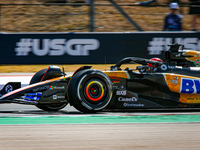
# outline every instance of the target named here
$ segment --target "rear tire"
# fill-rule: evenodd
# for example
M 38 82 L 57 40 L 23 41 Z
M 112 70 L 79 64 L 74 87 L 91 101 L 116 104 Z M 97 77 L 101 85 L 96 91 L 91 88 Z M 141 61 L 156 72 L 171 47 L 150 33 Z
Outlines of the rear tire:
M 57 111 L 64 108 L 68 103 L 57 103 L 59 104 L 54 104 L 42 105 L 40 104 L 36 105 L 36 107 L 45 111 Z M 36 83 L 41 82 L 42 77 L 43 77 L 47 70 L 47 68 L 45 69 L 43 69 L 37 72 L 32 78 L 30 82 L 30 85 Z
M 74 106 L 77 109 L 82 112 L 89 113 L 94 113 L 100 111 L 108 105 L 111 99 L 112 95 L 112 85 L 110 80 L 108 76 L 102 72 L 97 70 L 90 69 L 86 69 L 78 72 L 72 77 L 69 83 L 68 88 L 68 98 L 70 102 L 70 104 Z

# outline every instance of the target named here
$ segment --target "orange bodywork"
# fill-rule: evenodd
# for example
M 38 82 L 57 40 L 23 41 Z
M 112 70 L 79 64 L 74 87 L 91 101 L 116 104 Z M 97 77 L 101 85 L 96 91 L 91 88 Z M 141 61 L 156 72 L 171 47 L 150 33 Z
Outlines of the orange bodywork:
M 183 54 L 185 55 L 194 56 L 192 57 L 186 57 L 187 60 L 194 63 L 197 67 L 200 67 L 200 52 L 196 51 L 185 51 L 187 52 Z
M 106 71 L 104 72 L 109 78 L 113 79 L 111 78 L 123 78 L 128 79 L 129 78 L 129 74 L 128 76 L 127 72 L 123 71 Z
M 165 74 L 165 79 L 168 86 L 171 91 L 176 93 L 180 93 L 180 96 L 179 101 L 183 103 L 200 103 L 200 94 L 195 94 L 195 93 L 193 94 L 181 93 L 182 84 L 182 80 L 183 78 L 185 79 L 194 80 L 192 79 L 199 80 L 200 82 L 200 78 L 199 78 L 188 76 L 173 74 Z

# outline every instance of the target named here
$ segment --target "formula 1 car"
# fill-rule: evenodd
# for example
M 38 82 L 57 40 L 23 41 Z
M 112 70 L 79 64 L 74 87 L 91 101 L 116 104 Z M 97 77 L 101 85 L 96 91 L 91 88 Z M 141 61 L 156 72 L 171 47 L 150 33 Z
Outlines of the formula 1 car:
M 68 76 L 58 67 L 50 65 L 48 69 L 44 69 L 36 73 L 32 78 L 29 86 L 17 89 L 6 94 L 5 89 L 13 89 L 18 88 L 19 83 L 8 83 L 1 91 L 0 103 L 8 103 L 31 104 L 45 111 L 57 111 L 63 108 L 68 104 L 75 107 L 79 111 L 87 113 L 92 113 L 104 110 L 111 110 L 150 109 L 154 109 L 159 108 L 163 109 L 170 108 L 196 108 L 200 107 L 200 66 L 200 58 L 199 60 L 200 53 L 196 51 L 179 49 L 183 45 L 175 44 L 170 46 L 170 50 L 165 52 L 166 62 L 164 62 L 160 59 L 156 58 L 152 59 L 145 59 L 133 57 L 124 58 L 115 65 L 111 67 L 110 71 L 102 71 L 91 69 L 91 66 L 84 66 L 76 70 L 73 75 Z M 123 69 L 120 67 L 123 65 L 135 63 L 133 64 L 141 64 L 134 69 L 127 68 Z

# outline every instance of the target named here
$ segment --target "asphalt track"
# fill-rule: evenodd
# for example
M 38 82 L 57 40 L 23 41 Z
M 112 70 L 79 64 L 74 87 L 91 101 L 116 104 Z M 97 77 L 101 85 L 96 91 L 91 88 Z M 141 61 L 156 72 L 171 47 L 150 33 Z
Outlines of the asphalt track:
M 191 149 L 196 150 L 200 149 L 200 111 L 198 110 L 194 112 L 190 111 L 186 112 L 182 111 L 174 112 L 173 111 L 163 112 L 101 112 L 97 114 L 84 114 L 79 112 L 72 107 L 68 106 L 58 112 L 45 112 L 31 105 L 7 104 L 0 104 L 0 150 L 39 150 L 43 149 L 52 150 L 59 149 L 80 150 L 130 150 L 134 149 L 139 150 L 174 149 L 179 150 L 186 150 Z M 18 80 L 21 75 L 20 75 L 13 77 Z M 4 83 L 6 75 L 5 74 L 3 81 Z M 2 80 L 1 76 L 0 76 L 0 83 Z

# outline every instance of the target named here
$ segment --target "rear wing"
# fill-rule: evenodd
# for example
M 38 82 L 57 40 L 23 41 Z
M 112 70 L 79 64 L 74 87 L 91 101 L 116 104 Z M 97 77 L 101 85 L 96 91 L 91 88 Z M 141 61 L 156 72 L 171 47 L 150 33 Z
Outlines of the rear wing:
M 169 50 L 165 52 L 165 60 L 169 63 L 171 63 L 178 66 L 194 66 L 194 63 L 189 59 L 193 59 L 191 58 L 196 56 L 193 56 L 199 52 L 195 51 L 194 51 L 188 55 L 186 52 L 188 51 L 184 50 L 184 45 L 178 44 L 174 44 L 170 45 L 167 45 L 171 47 L 170 48 Z

